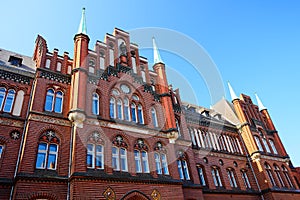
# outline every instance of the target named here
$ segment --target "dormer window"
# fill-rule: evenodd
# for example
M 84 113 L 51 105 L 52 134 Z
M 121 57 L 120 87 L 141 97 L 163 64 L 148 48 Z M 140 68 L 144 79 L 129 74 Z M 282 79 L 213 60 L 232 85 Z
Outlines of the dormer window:
M 11 65 L 18 66 L 22 66 L 22 60 L 24 59 L 13 56 L 10 56 L 8 62 L 10 62 Z

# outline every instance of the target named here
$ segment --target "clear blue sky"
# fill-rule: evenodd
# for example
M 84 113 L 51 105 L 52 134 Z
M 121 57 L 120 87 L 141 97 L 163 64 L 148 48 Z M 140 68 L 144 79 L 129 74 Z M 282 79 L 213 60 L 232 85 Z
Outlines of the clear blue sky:
M 247 1 L 233 0 L 199 0 L 183 2 L 154 0 L 150 1 L 140 1 L 136 0 L 124 1 L 110 1 L 96 0 L 92 1 L 64 0 L 41 1 L 33 0 L 29 1 L 11 0 L 1 2 L 1 9 L 0 16 L 1 20 L 0 47 L 30 56 L 32 55 L 36 36 L 40 34 L 47 40 L 49 49 L 58 48 L 61 55 L 65 50 L 73 54 L 73 36 L 77 31 L 81 15 L 81 8 L 86 7 L 88 33 L 91 39 L 90 48 L 94 46 L 96 40 L 103 40 L 105 32 L 112 33 L 115 26 L 125 30 L 130 30 L 145 27 L 160 27 L 175 30 L 190 37 L 200 44 L 207 52 L 215 63 L 225 84 L 229 79 L 237 94 L 244 93 L 250 95 L 255 103 L 254 95 L 256 91 L 269 111 L 282 140 L 295 166 L 300 166 L 300 152 L 299 148 L 300 134 L 297 126 L 300 110 L 299 102 L 300 70 L 300 1 L 258 0 Z M 207 107 L 212 104 L 208 90 L 203 80 L 194 77 L 190 74 L 187 78 L 197 94 L 197 104 Z M 179 73 L 189 67 L 188 63 L 175 59 L 167 52 L 162 51 L 162 57 L 166 64 L 175 68 Z M 146 57 L 152 58 L 150 52 L 144 51 Z M 230 98 L 227 90 L 226 97 Z M 190 101 L 184 97 L 184 101 Z

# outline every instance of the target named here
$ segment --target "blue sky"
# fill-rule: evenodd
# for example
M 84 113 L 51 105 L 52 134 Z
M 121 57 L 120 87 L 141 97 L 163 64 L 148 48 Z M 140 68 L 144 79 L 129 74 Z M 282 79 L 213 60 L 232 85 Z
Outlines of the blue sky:
M 33 0 L 29 1 L 11 0 L 1 2 L 1 8 L 0 16 L 1 20 L 0 47 L 6 49 L 31 56 L 33 52 L 34 44 L 37 34 L 41 35 L 47 40 L 49 49 L 58 48 L 61 55 L 65 50 L 73 54 L 73 37 L 77 30 L 81 15 L 81 8 L 86 6 L 87 28 L 91 40 L 89 48 L 93 49 L 96 40 L 103 40 L 105 32 L 112 33 L 115 26 L 127 31 L 138 28 L 149 27 L 158 27 L 170 29 L 186 35 L 202 46 L 216 65 L 224 84 L 229 80 L 237 94 L 244 93 L 252 97 L 255 103 L 254 95 L 256 91 L 269 111 L 281 138 L 294 164 L 300 167 L 300 157 L 298 144 L 300 140 L 300 135 L 297 129 L 298 117 L 300 110 L 299 102 L 300 96 L 299 90 L 300 82 L 300 1 L 258 0 L 247 1 L 235 0 L 201 0 L 176 3 L 176 1 L 140 1 L 136 0 L 126 1 L 110 1 L 96 0 L 92 1 L 64 0 L 41 1 Z M 190 63 L 167 51 L 161 51 L 161 55 L 166 64 L 186 78 L 196 94 L 196 99 L 187 99 L 188 95 L 183 95 L 184 101 L 191 101 L 206 107 L 213 105 L 208 88 L 203 79 L 194 76 Z M 151 63 L 152 55 L 150 51 L 144 50 L 140 53 L 148 58 Z M 177 82 L 170 77 L 169 81 L 174 87 L 178 87 Z M 183 45 L 174 40 L 174 44 Z M 183 94 L 186 88 L 180 88 Z M 229 98 L 229 94 L 226 89 L 226 97 Z M 164 42 L 157 40 L 158 45 Z

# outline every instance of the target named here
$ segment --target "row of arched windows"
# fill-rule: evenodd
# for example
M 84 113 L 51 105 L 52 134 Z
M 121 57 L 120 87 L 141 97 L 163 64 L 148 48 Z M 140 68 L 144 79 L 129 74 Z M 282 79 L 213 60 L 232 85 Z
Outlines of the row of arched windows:
M 264 152 L 276 154 L 278 154 L 278 152 L 275 146 L 275 144 L 273 140 L 272 139 L 268 139 L 268 140 L 264 137 L 260 138 L 259 136 L 255 135 L 254 138 L 256 144 L 259 151 Z M 269 146 L 270 144 L 270 148 Z
M 4 87 L 0 87 L 0 110 L 1 112 L 10 113 L 13 115 L 18 116 L 20 116 L 23 104 L 24 97 L 24 93 L 25 94 L 23 90 L 20 90 L 16 92 L 16 90 L 12 89 L 7 89 Z
M 62 69 L 62 62 L 57 62 L 56 65 L 56 71 L 60 72 Z M 49 69 L 51 65 L 51 59 L 46 59 L 45 68 Z M 67 74 L 71 74 L 72 66 L 70 65 L 68 65 L 67 70 Z
M 130 121 L 141 124 L 144 124 L 144 114 L 143 107 L 139 101 L 139 97 L 133 94 L 131 103 L 127 97 L 123 98 L 110 97 L 109 108 L 109 114 L 110 118 L 115 119 L 121 120 Z M 98 94 L 94 92 L 92 96 L 92 113 L 95 115 L 99 115 L 100 105 L 100 99 Z M 153 107 L 149 110 L 151 111 L 151 115 L 152 123 L 154 127 L 158 127 L 158 122 L 156 109 Z
M 281 170 L 278 165 L 274 164 L 274 170 L 272 170 L 271 166 L 267 163 L 265 163 L 264 166 L 266 170 L 267 175 L 270 182 L 273 187 L 278 187 L 287 188 L 287 187 L 291 188 L 295 188 L 292 182 L 288 173 L 288 169 L 283 165 L 282 164 Z M 277 181 L 274 177 L 274 173 L 276 175 Z M 285 178 L 282 178 L 283 177 Z
M 232 153 L 244 154 L 240 144 L 239 140 L 237 136 L 232 136 L 224 134 L 218 134 L 214 132 L 210 131 L 207 131 L 200 129 L 193 128 L 189 127 L 188 129 L 191 137 L 192 143 L 194 148 L 200 148 L 211 149 L 217 151 L 224 151 Z

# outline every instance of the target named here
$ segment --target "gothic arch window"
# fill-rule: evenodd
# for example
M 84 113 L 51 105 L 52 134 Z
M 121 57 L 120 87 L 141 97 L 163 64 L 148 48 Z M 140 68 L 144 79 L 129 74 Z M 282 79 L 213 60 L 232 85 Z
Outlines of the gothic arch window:
M 269 142 L 270 144 L 274 154 L 278 154 L 277 149 L 276 149 L 274 141 L 271 139 L 269 139 Z
M 246 188 L 247 189 L 251 189 L 251 185 L 248 177 L 247 172 L 244 168 L 243 170 L 242 168 L 241 173 L 244 184 Z
M 118 171 L 122 171 L 126 172 L 128 171 L 127 156 L 127 145 L 124 141 L 122 136 L 121 135 L 117 135 L 113 141 L 112 154 L 112 166 L 113 170 Z
M 115 98 L 111 97 L 110 100 L 110 107 L 109 105 L 110 111 L 109 109 L 110 113 L 110 118 L 116 118 L 116 105 Z
M 227 171 L 228 178 L 231 186 L 233 188 L 237 188 L 238 186 L 236 179 L 235 173 L 233 169 L 231 168 L 229 168 L 225 171 Z
M 138 107 L 138 113 L 137 111 L 138 117 L 138 121 L 140 124 L 144 124 L 144 123 L 143 108 L 141 104 L 139 104 Z
M 91 73 L 95 73 L 95 68 L 96 64 L 94 59 L 90 59 L 89 62 L 89 72 Z
M 282 170 L 285 178 L 290 188 L 295 188 L 291 180 L 289 175 L 288 170 L 283 164 L 282 166 Z
M 260 140 L 259 136 L 254 136 L 254 137 L 258 150 L 262 152 L 264 151 L 261 143 Z
M 60 113 L 62 113 L 63 101 L 63 93 L 60 91 L 55 91 L 55 90 L 51 88 L 47 90 L 46 98 L 45 107 L 44 106 L 45 111 Z
M 123 104 L 121 99 L 118 99 L 117 102 L 117 113 L 118 119 L 123 119 Z
M 126 121 L 130 121 L 131 120 L 130 116 L 130 112 L 129 101 L 127 97 L 125 97 L 123 102 L 124 104 L 124 116 Z
M 62 64 L 60 63 L 62 62 L 57 62 L 56 71 L 61 71 Z
M 181 180 L 190 180 L 190 178 L 188 166 L 187 158 L 184 152 L 180 151 L 178 153 L 177 165 L 179 174 Z
M 266 163 L 265 162 L 265 166 L 264 164 L 266 170 L 267 176 L 268 174 L 269 181 L 270 181 L 272 186 L 276 186 L 276 183 L 273 177 L 272 171 L 270 165 Z
M 135 103 L 131 103 L 131 115 L 132 121 L 137 123 L 138 122 L 137 119 L 137 115 L 136 104 Z
M 104 51 L 100 51 L 100 61 L 99 59 L 100 64 L 99 62 L 100 69 L 104 70 L 105 68 L 105 55 Z
M 43 169 L 56 170 L 57 168 L 58 149 L 60 141 L 58 137 L 56 135 L 54 131 L 50 130 L 49 130 L 40 136 L 39 141 L 37 154 L 36 163 L 36 168 L 39 169 Z
M 95 115 L 99 115 L 100 104 L 99 97 L 99 96 L 95 91 L 92 96 L 92 113 Z
M 223 187 L 223 186 L 220 173 L 220 169 L 216 166 L 212 166 L 211 171 L 213 179 L 214 185 L 217 187 Z
M 152 123 L 154 127 L 158 127 L 157 113 L 155 108 L 153 106 L 151 109 L 151 113 Z
M 6 88 L 2 87 L 0 89 L 0 110 L 4 112 L 11 113 L 14 103 L 15 98 L 15 94 L 16 94 L 15 90 L 12 89 L 6 90 Z
M 181 137 L 181 131 L 180 124 L 177 118 L 175 118 L 176 127 L 178 131 L 178 136 Z
M 109 65 L 114 66 L 114 46 L 112 42 L 110 42 L 109 45 Z
M 88 139 L 87 148 L 87 153 L 86 162 L 87 168 L 96 169 L 104 169 L 104 143 L 99 133 L 97 132 L 93 132 Z
M 3 154 L 5 147 L 5 145 L 1 143 L 0 144 L 0 160 L 3 156 Z
M 200 165 L 198 165 L 197 168 L 199 178 L 200 184 L 200 185 L 205 186 L 207 186 L 205 172 L 204 166 Z
M 155 165 L 156 169 L 156 173 L 159 174 L 169 175 L 169 172 L 167 158 L 166 151 L 161 142 L 157 142 L 154 149 L 155 150 L 154 155 Z
M 46 68 L 48 68 L 49 69 L 51 64 L 51 60 L 50 59 L 46 59 L 45 69 Z
M 281 187 L 285 187 L 285 184 L 281 176 L 280 168 L 276 165 L 274 165 L 274 171 L 281 186 Z
M 144 140 L 142 139 L 138 139 L 135 144 L 134 149 L 134 154 L 136 170 L 137 173 L 148 173 L 150 172 L 149 168 L 148 153 L 148 148 L 144 142 Z

